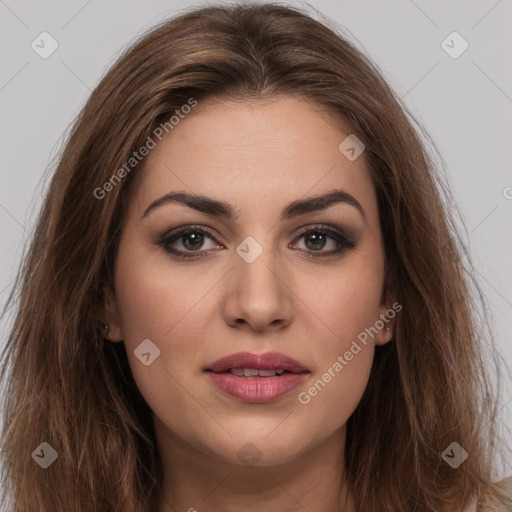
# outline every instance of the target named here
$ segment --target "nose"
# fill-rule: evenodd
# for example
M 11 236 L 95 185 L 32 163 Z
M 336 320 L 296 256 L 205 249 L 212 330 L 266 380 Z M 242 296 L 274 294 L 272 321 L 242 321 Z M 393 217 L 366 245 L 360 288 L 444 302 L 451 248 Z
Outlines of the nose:
M 287 273 L 283 262 L 279 261 L 272 250 L 266 248 L 256 260 L 249 263 L 235 253 L 234 258 L 234 269 L 227 275 L 226 293 L 223 305 L 223 313 L 226 323 L 232 327 L 257 331 L 275 331 L 280 330 L 290 325 L 293 319 L 293 293 L 289 273 Z

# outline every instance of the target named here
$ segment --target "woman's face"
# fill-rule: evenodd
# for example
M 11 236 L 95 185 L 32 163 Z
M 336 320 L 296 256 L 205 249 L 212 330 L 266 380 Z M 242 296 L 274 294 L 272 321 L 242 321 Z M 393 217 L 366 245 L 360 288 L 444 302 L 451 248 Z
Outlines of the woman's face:
M 349 141 L 338 147 L 351 132 L 334 123 L 324 111 L 302 100 L 289 97 L 250 103 L 203 101 L 151 150 L 133 186 L 124 230 L 121 237 L 115 272 L 115 301 L 108 302 L 105 319 L 111 326 L 111 340 L 123 340 L 134 378 L 154 415 L 157 436 L 236 464 L 274 465 L 289 462 L 336 435 L 343 441 L 345 423 L 356 407 L 367 384 L 375 345 L 387 342 L 392 334 L 379 321 L 390 305 L 382 303 L 384 259 L 375 191 L 365 165 L 364 152 L 354 160 Z M 337 191 L 337 201 L 311 201 Z M 173 193 L 183 194 L 180 201 L 158 199 Z M 233 354 L 239 354 L 219 366 L 212 363 Z M 188 226 L 188 232 L 173 236 L 176 229 Z M 299 363 L 295 368 L 285 356 Z M 282 354 L 260 358 L 270 352 Z

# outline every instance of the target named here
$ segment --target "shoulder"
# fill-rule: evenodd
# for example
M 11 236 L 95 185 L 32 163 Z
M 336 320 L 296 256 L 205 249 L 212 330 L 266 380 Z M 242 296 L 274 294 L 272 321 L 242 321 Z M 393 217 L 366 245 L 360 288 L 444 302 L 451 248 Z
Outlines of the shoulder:
M 512 512 L 512 508 L 510 504 L 512 504 L 512 476 L 511 476 L 495 483 L 496 486 L 500 488 L 500 489 L 505 495 L 509 497 L 510 501 L 509 505 L 505 504 L 501 505 L 498 509 L 493 509 L 493 512 Z M 463 512 L 478 512 L 476 500 Z
M 502 480 L 498 483 L 501 488 L 512 494 L 512 476 L 510 476 Z
M 510 476 L 498 482 L 497 484 L 504 493 L 509 499 L 509 506 L 505 505 L 495 512 L 512 512 L 512 476 Z

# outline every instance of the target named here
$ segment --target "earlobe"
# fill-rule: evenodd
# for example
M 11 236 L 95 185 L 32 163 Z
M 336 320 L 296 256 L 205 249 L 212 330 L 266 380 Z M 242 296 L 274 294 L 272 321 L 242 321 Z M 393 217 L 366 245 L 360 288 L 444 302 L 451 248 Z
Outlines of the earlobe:
M 119 320 L 118 310 L 114 295 L 110 288 L 104 287 L 104 301 L 101 316 L 101 331 L 104 338 L 109 341 L 114 342 L 119 342 L 123 341 L 123 336 Z
M 388 326 L 386 326 L 380 331 L 379 332 L 375 338 L 376 345 L 382 346 L 391 341 L 393 337 L 393 332 L 392 327 Z
M 395 323 L 394 318 L 396 314 L 395 309 L 384 305 L 381 306 L 379 318 L 375 323 L 375 326 L 379 331 L 375 337 L 375 341 L 376 345 L 382 346 L 389 342 L 393 339 L 393 331 Z

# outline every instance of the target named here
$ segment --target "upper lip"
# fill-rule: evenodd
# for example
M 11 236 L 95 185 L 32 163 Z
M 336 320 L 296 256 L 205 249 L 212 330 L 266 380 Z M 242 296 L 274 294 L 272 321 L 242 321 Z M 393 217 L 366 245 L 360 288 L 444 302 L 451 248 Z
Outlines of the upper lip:
M 205 370 L 218 373 L 235 368 L 270 369 L 282 369 L 294 373 L 310 372 L 306 368 L 297 361 L 290 357 L 278 352 L 268 352 L 261 354 L 246 352 L 239 352 L 227 356 L 217 360 L 208 366 Z

